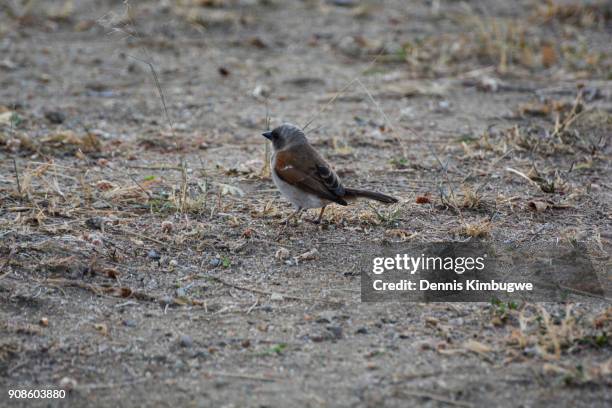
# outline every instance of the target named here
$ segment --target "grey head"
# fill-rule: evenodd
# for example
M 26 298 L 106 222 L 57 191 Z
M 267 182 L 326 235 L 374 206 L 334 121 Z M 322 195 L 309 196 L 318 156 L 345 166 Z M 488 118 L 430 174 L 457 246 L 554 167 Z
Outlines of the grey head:
M 304 133 L 301 129 L 294 125 L 286 123 L 270 131 L 263 133 L 262 135 L 271 141 L 275 150 L 276 151 L 289 146 L 298 145 L 308 143 Z

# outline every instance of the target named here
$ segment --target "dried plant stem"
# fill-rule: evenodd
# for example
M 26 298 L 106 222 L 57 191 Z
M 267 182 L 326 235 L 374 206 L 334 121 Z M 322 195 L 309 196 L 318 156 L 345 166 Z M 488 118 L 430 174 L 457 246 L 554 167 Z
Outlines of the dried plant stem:
M 145 189 L 142 186 L 135 178 L 135 177 L 130 174 L 128 174 L 128 175 L 137 186 L 147 195 L 149 199 L 152 199 L 152 197 L 150 193 Z
M 508 167 L 506 167 L 506 171 L 513 173 L 521 177 L 526 180 L 532 185 L 533 185 L 539 189 L 540 191 L 541 189 L 537 182 L 536 182 L 530 178 L 525 174 L 524 173 L 512 168 Z
M 186 206 L 187 195 L 188 183 L 188 179 L 186 163 L 183 161 L 181 161 L 181 184 L 180 209 L 181 213 L 185 213 L 187 205 Z
M 13 157 L 12 159 L 14 172 L 15 172 L 16 181 L 19 194 L 22 198 L 23 195 L 21 187 L 20 179 L 16 159 Z
M 397 395 L 400 396 L 414 397 L 430 399 L 434 401 L 441 402 L 446 404 L 451 405 L 468 408 L 472 408 L 474 405 L 470 403 L 460 401 L 456 401 L 442 396 L 426 392 L 415 391 L 407 390 L 397 390 Z
M 148 66 L 152 74 L 160 99 L 169 127 L 173 137 L 176 139 L 176 135 L 174 129 L 174 125 L 169 113 L 166 102 L 164 93 L 156 70 L 153 64 L 149 61 L 127 54 L 127 56 L 145 64 Z
M 267 377 L 256 375 L 236 373 L 220 372 L 211 372 L 210 375 L 242 379 L 262 381 L 271 382 L 278 380 L 278 378 L 271 377 Z
M 251 288 L 228 282 L 220 278 L 211 276 L 202 276 L 205 278 L 222 284 L 226 286 L 232 287 L 241 290 L 271 296 L 274 292 L 253 288 Z M 300 297 L 283 293 L 279 293 L 283 298 L 288 299 L 301 301 L 308 302 L 313 302 L 320 301 L 325 303 L 336 304 L 342 304 L 341 301 L 316 298 L 310 298 Z
M 360 80 L 357 76 L 348 83 L 337 92 L 303 127 L 302 130 L 305 131 L 312 122 L 333 104 L 337 98 L 341 96 L 347 90 L 356 82 Z M 361 71 L 361 75 L 366 72 L 374 66 L 384 51 L 382 48 L 381 50 L 376 56 L 368 65 L 366 68 Z

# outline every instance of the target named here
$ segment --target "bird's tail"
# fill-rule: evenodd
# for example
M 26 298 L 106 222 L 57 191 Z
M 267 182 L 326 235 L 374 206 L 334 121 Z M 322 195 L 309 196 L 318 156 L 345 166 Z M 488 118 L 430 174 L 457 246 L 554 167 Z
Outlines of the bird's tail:
M 398 202 L 398 199 L 381 193 L 357 189 L 345 188 L 345 194 L 342 198 L 349 199 L 355 199 L 360 197 L 374 200 L 384 203 L 389 204 Z

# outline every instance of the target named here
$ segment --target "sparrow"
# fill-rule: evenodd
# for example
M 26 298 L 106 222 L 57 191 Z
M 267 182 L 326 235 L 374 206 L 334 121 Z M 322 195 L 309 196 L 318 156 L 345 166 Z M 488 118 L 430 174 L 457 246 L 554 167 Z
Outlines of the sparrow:
M 345 187 L 332 168 L 312 146 L 301 129 L 291 124 L 284 124 L 274 129 L 261 134 L 271 141 L 273 146 L 273 154 L 271 158 L 271 174 L 274 183 L 284 197 L 293 204 L 296 210 L 286 221 L 287 223 L 292 219 L 300 214 L 303 209 L 321 208 L 319 218 L 313 223 L 320 224 L 326 207 L 332 202 L 346 207 L 349 202 L 361 198 L 371 199 L 387 204 L 399 202 L 396 198 L 381 193 Z

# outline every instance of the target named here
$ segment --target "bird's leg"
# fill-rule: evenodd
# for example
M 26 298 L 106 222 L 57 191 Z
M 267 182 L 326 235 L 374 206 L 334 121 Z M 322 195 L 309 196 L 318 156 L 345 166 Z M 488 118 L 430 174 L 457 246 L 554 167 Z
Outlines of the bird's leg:
M 321 223 L 326 206 L 323 206 L 321 209 L 321 210 L 317 219 L 315 220 L 309 220 L 309 222 L 310 222 L 317 225 Z
M 291 214 L 291 215 L 281 222 L 285 224 L 285 226 L 288 226 L 290 221 L 292 220 L 300 214 L 302 210 L 302 207 L 298 207 L 296 211 Z M 299 221 L 299 218 L 298 219 Z
M 326 206 L 323 206 L 316 221 L 315 220 L 315 224 L 321 224 L 321 223 Z

